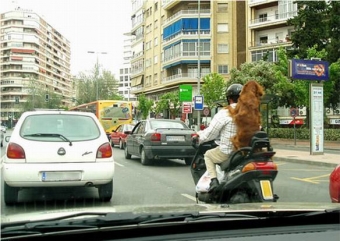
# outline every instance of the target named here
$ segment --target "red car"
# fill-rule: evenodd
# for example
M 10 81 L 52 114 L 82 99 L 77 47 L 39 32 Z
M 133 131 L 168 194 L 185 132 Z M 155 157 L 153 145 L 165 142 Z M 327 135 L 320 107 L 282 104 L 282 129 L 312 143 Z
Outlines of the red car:
M 119 148 L 122 149 L 123 149 L 125 141 L 125 139 L 127 135 L 123 133 L 126 131 L 130 131 L 133 129 L 134 125 L 132 124 L 123 124 L 119 126 L 118 127 L 118 128 L 110 134 L 110 142 L 112 147 L 114 147 L 114 145 L 119 145 Z
M 331 199 L 333 203 L 340 203 L 340 163 L 332 172 L 330 175 L 329 191 Z

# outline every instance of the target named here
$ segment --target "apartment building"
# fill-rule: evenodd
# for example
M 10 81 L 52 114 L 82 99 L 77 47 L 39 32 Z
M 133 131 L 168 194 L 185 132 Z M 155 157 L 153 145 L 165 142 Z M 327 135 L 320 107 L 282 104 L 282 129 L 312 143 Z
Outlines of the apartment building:
M 163 93 L 177 89 L 182 84 L 189 84 L 193 86 L 193 96 L 198 93 L 198 81 L 205 75 L 212 72 L 221 73 L 227 80 L 231 69 L 246 61 L 246 29 L 245 24 L 246 2 L 242 1 L 204 0 L 197 1 L 157 0 L 152 1 L 132 0 L 132 26 L 131 33 L 134 37 L 132 44 L 131 75 L 131 92 L 137 95 L 144 93 L 150 98 L 157 100 Z
M 0 61 L 1 91 L 1 121 L 5 122 L 11 119 L 14 120 L 19 117 L 23 104 L 28 101 L 32 93 L 32 87 L 42 90 L 47 94 L 54 94 L 62 99 L 62 105 L 66 106 L 70 106 L 72 102 L 73 92 L 73 83 L 70 72 L 70 43 L 60 32 L 31 10 L 18 8 L 12 11 L 2 13 L 0 17 L 1 37 Z
M 136 101 L 136 97 L 135 95 L 131 93 L 131 83 L 130 79 L 131 69 L 131 64 L 132 52 L 131 50 L 132 36 L 128 33 L 124 35 L 123 54 L 123 63 L 119 70 L 119 84 L 118 91 L 120 95 L 124 97 L 125 100 L 132 101 Z
M 280 47 L 289 48 L 292 44 L 290 38 L 291 33 L 293 30 L 293 26 L 287 26 L 287 20 L 297 15 L 297 5 L 292 0 L 251 0 L 247 2 L 247 13 L 248 25 L 247 30 L 248 48 L 247 61 L 250 62 L 257 61 L 264 58 L 271 62 L 276 61 L 277 58 L 275 50 Z

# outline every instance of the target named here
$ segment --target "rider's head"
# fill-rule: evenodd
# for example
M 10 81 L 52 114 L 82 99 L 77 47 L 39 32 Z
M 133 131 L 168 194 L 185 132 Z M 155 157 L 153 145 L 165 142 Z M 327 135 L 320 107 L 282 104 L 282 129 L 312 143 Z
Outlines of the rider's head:
M 243 85 L 239 84 L 233 84 L 229 86 L 226 91 L 226 97 L 228 101 L 229 104 L 233 103 L 237 103 L 240 93 L 243 87 Z

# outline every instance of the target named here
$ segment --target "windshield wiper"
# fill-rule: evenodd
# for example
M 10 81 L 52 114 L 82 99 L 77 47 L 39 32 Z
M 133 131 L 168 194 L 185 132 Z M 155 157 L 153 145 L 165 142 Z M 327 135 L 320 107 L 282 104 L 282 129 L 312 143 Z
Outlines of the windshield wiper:
M 72 143 L 68 138 L 61 134 L 55 133 L 36 133 L 34 134 L 28 134 L 23 136 L 26 137 L 58 137 L 65 141 L 69 142 L 69 145 L 72 146 Z

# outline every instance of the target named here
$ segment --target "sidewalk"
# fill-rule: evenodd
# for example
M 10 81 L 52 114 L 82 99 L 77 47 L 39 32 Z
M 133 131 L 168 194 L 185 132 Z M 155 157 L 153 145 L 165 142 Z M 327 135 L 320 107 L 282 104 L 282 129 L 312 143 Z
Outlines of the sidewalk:
M 296 144 L 294 139 L 278 139 L 272 138 L 270 141 L 276 153 L 274 157 L 274 160 L 280 161 L 300 163 L 304 163 L 322 166 L 336 167 L 340 163 L 340 141 L 325 141 L 324 146 L 324 151 L 327 152 L 327 150 L 333 150 L 334 153 L 326 153 L 314 155 L 310 155 L 310 144 L 309 140 L 296 140 Z M 282 147 L 283 146 L 287 149 L 283 149 Z M 335 151 L 339 151 L 338 153 L 334 152 Z

